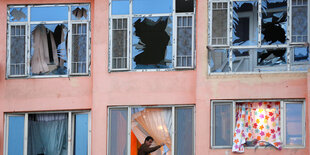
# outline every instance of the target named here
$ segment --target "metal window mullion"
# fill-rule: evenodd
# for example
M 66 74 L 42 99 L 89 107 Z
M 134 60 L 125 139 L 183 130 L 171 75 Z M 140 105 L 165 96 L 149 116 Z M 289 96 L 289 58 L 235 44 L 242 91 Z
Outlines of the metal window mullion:
M 212 38 L 212 32 L 213 24 L 212 26 L 213 22 L 212 18 L 213 14 L 213 5 L 212 1 L 210 1 L 208 6 L 209 8 L 208 14 L 209 12 L 208 19 L 209 23 L 208 28 L 209 29 L 208 32 L 208 45 L 213 45 Z
M 26 66 L 27 66 L 26 70 L 27 68 L 27 74 L 25 75 L 30 76 L 30 68 L 31 52 L 30 54 L 31 48 L 31 29 L 30 25 L 31 13 L 31 9 L 29 5 L 28 7 L 28 22 L 26 26 L 27 28 L 27 35 L 26 40 L 28 41 L 26 45 L 27 52 L 26 52 L 27 54 L 25 55 L 27 62 L 26 60 L 27 64 Z
M 12 25 L 8 24 L 8 31 L 7 38 L 8 38 L 7 45 L 7 54 L 8 52 L 7 61 L 7 76 L 8 78 L 11 74 L 10 72 L 11 68 L 10 70 L 11 64 L 11 26 Z
M 189 16 L 192 17 L 192 23 L 191 27 L 192 31 L 192 47 L 191 51 L 192 49 L 191 53 L 192 51 L 191 60 L 191 68 L 194 68 L 194 63 L 196 59 L 195 58 L 195 35 L 196 37 L 195 32 L 195 26 L 196 28 L 195 23 L 197 22 L 195 22 L 196 20 L 194 15 Z M 195 11 L 195 6 L 194 9 Z
M 131 153 L 130 149 L 131 151 L 131 107 L 128 107 L 128 113 L 127 128 L 127 155 L 130 155 Z
M 172 13 L 173 17 L 172 19 L 173 21 L 172 27 L 173 31 L 172 34 L 173 32 L 172 37 L 172 59 L 174 68 L 178 67 L 177 66 L 177 56 L 178 58 L 177 51 L 177 41 L 178 37 L 177 39 L 178 25 L 178 18 L 183 16 L 177 16 L 175 12 L 175 1 L 173 1 L 173 15 Z
M 232 3 L 234 2 L 228 1 L 227 4 L 227 30 L 226 30 L 227 32 L 226 45 L 231 46 L 232 46 L 232 41 L 233 25 L 233 7 Z
M 258 0 L 258 19 L 257 17 L 258 23 L 258 48 L 261 48 L 262 42 L 261 44 L 261 39 L 262 25 L 262 21 L 261 23 L 262 17 L 262 3 L 261 5 L 262 1 L 263 0 Z M 256 56 L 257 51 L 255 54 Z
M 308 5 L 307 9 L 308 21 L 307 25 L 308 29 L 308 33 L 307 40 L 310 45 L 310 14 L 309 16 L 310 10 L 310 0 L 308 0 Z
M 23 154 L 26 155 L 27 155 L 27 151 L 28 147 L 27 149 L 28 145 L 28 117 L 29 119 L 28 115 L 29 117 L 28 113 L 25 113 L 24 124 L 24 142 L 23 146 L 24 146 L 23 150 Z
M 68 147 L 67 145 L 68 149 L 67 155 L 68 153 L 68 155 L 72 155 L 73 152 L 71 152 L 72 150 L 71 151 L 72 139 L 72 134 L 71 136 L 72 132 L 71 128 L 72 122 L 71 124 L 72 118 L 72 112 L 68 112 L 68 138 L 67 136 L 68 140 L 67 138 L 68 144 L 67 143 Z
M 133 13 L 133 0 L 130 0 L 129 5 L 129 24 L 127 25 L 128 29 L 127 31 L 128 33 L 127 37 L 128 39 L 128 53 L 127 58 L 128 58 L 127 62 L 128 62 L 127 66 L 128 70 L 131 70 L 132 62 L 132 34 L 133 36 L 132 29 Z
M 285 129 L 286 123 L 286 103 L 285 103 L 282 101 L 280 101 L 280 106 L 281 118 L 283 119 L 280 119 L 281 123 L 280 127 L 281 126 L 280 132 L 281 130 L 281 140 L 284 145 L 286 145 L 286 133 L 285 135 L 286 131 L 286 127 Z
M 215 138 L 214 134 L 215 136 L 214 131 L 215 133 L 214 126 L 215 128 L 214 121 L 214 111 L 213 113 L 214 109 L 214 104 L 215 104 L 213 100 L 211 102 L 211 109 L 210 107 L 211 111 L 211 122 L 210 120 L 211 124 L 210 122 L 211 132 L 211 136 L 210 134 L 211 140 L 211 147 L 215 146 L 214 145 L 214 138 Z
M 176 125 L 175 121 L 176 123 L 175 119 L 175 115 L 176 117 L 175 112 L 175 106 L 172 106 L 172 130 L 171 128 L 172 132 L 172 136 L 171 134 L 172 137 L 171 138 L 172 140 L 171 153 L 173 155 L 175 154 L 175 133 L 176 135 L 175 128 L 175 123 Z
M 293 8 L 291 0 L 287 1 L 288 4 L 286 5 L 288 5 L 287 8 L 287 14 L 288 18 L 287 23 L 287 32 L 288 30 L 287 34 L 288 36 L 287 35 L 287 40 L 286 40 L 288 45 L 290 45 L 292 41 L 292 24 L 293 26 L 292 17 L 292 11 L 293 13 L 292 8 Z
M 71 151 L 71 154 L 68 155 L 73 155 L 74 151 L 73 149 L 74 149 L 75 138 L 74 134 L 75 136 L 75 130 L 74 130 L 76 125 L 75 122 L 76 117 L 73 116 L 76 116 L 76 114 L 71 113 L 71 114 L 73 117 L 71 117 L 71 121 L 69 121 L 67 122 L 71 124 L 71 129 L 69 128 L 67 129 L 71 130 L 71 136 L 72 134 L 71 138 L 72 136 L 71 140 L 71 144 L 69 148 L 67 149 Z
M 4 125 L 4 136 L 3 141 L 4 139 L 3 148 L 3 153 L 4 155 L 8 155 L 8 142 L 9 128 L 9 115 L 5 114 L 4 116 L 5 120 Z
M 287 63 L 287 71 L 290 71 L 291 69 L 291 57 L 293 54 L 293 49 L 289 47 L 287 47 L 286 50 L 287 52 L 286 53 L 287 61 L 286 59 Z
M 230 71 L 228 72 L 233 72 L 233 51 L 232 53 L 233 49 L 229 49 L 229 65 Z
M 303 146 L 306 146 L 306 132 L 307 134 L 306 129 L 306 105 L 304 100 L 302 103 L 303 108 L 302 113 L 303 111 L 302 118 L 302 134 Z
M 90 41 L 89 37 L 90 39 L 89 35 L 91 31 L 90 29 L 90 25 L 88 21 L 86 24 L 86 58 L 85 71 L 86 73 L 84 74 L 89 74 L 90 66 L 89 68 L 90 64 Z M 82 72 L 83 70 L 83 64 L 82 66 Z
M 129 70 L 130 70 L 130 53 L 131 49 L 130 46 L 131 48 L 130 44 L 131 46 L 130 39 L 131 41 L 130 36 L 130 25 L 132 25 L 130 19 L 131 18 L 126 17 L 127 21 L 127 25 L 126 29 L 127 35 L 127 39 L 126 44 L 127 42 L 126 47 L 127 45 L 127 49 L 126 53 L 127 51 L 126 60 L 127 58 L 126 63 L 126 69 Z
M 109 21 L 109 39 L 108 37 L 109 41 L 109 47 L 108 45 L 109 53 L 108 55 L 110 57 L 108 58 L 109 60 L 108 64 L 109 68 L 109 71 L 113 70 L 113 66 L 112 62 L 113 58 L 112 60 L 113 53 L 111 52 L 113 52 L 112 48 L 113 50 L 112 46 L 113 48 L 112 42 L 112 38 L 113 38 L 112 34 L 113 30 L 113 18 L 111 18 L 111 10 L 110 8 L 109 11 L 109 18 L 110 16 Z M 111 9 L 111 0 L 110 2 L 110 7 Z
M 232 122 L 232 135 L 234 135 L 235 126 L 236 122 L 235 123 L 236 111 L 236 103 L 234 100 L 232 103 L 232 115 L 233 113 Z M 233 137 L 230 138 L 233 139 Z
M 68 74 L 69 74 L 68 76 L 72 75 L 72 45 L 73 47 L 72 42 L 72 28 L 71 13 L 71 6 L 69 6 L 68 9 L 68 45 L 69 45 L 67 50 L 67 54 L 68 64 L 67 62 Z

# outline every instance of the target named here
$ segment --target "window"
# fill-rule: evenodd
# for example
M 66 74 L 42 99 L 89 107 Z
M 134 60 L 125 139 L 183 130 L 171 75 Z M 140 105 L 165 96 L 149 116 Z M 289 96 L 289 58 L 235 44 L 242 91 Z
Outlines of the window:
M 70 75 L 88 75 L 90 67 L 90 4 L 69 4 L 67 5 L 28 5 L 8 6 L 8 15 L 7 56 L 7 77 L 26 77 L 30 78 L 35 77 L 66 77 Z
M 128 0 L 110 0 L 110 40 L 109 44 L 110 49 L 109 60 L 109 71 L 117 71 L 160 70 L 189 69 L 194 68 L 195 50 L 194 46 L 195 8 L 195 2 L 192 0 L 150 0 L 146 1 L 140 0 L 132 0 L 132 3 Z
M 304 102 L 299 100 L 291 101 L 282 100 L 274 101 L 221 101 L 213 100 L 211 108 L 211 129 L 212 133 L 211 144 L 212 148 L 232 148 L 234 152 L 244 152 L 244 146 L 272 146 L 279 149 L 283 146 L 287 148 L 293 147 L 294 148 L 305 148 L 305 111 Z
M 4 155 L 11 155 L 22 154 L 26 155 L 41 154 L 56 154 L 69 155 L 73 154 L 78 155 L 90 155 L 90 112 L 58 112 L 53 113 L 49 112 L 50 113 L 27 113 L 5 114 L 5 132 Z
M 221 73 L 230 74 L 238 72 L 244 73 L 259 72 L 306 71 L 310 66 L 309 45 L 310 27 L 308 22 L 310 21 L 309 12 L 310 1 L 306 0 L 248 0 L 244 1 L 228 0 L 210 0 L 209 5 L 209 34 L 208 47 L 209 51 L 208 55 L 209 73 Z
M 162 154 L 166 153 L 168 155 L 176 154 L 181 155 L 194 155 L 194 106 L 164 106 L 159 107 L 155 106 L 137 107 L 131 106 L 133 107 L 109 107 L 108 147 L 108 154 L 111 155 L 123 154 L 124 155 L 137 154 L 139 148 L 147 136 L 152 136 L 154 139 L 153 146 L 165 143 L 165 146 L 151 154 Z

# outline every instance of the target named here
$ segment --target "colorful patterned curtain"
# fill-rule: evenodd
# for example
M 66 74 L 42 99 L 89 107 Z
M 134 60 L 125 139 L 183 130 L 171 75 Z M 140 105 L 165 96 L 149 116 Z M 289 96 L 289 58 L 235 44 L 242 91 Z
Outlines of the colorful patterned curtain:
M 236 125 L 234 133 L 232 151 L 241 153 L 244 152 L 244 145 L 249 144 L 264 146 L 270 145 L 280 150 L 281 150 L 280 113 L 280 102 L 249 102 L 245 103 L 236 103 Z

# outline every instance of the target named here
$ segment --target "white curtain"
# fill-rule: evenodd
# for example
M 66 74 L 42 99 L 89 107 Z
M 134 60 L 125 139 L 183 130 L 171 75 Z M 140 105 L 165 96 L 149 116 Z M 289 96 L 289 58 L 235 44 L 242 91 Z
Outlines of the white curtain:
M 29 115 L 28 130 L 28 154 L 33 155 L 67 155 L 67 147 L 68 133 L 67 135 L 68 127 L 68 115 L 66 114 L 36 114 L 32 115 Z
M 134 108 L 132 114 L 132 130 L 133 132 L 136 136 L 139 142 L 142 144 L 147 136 L 152 136 L 154 139 L 153 146 L 158 145 L 162 143 L 166 144 L 169 149 L 169 151 L 166 155 L 171 155 L 171 146 L 172 142 L 171 138 L 172 132 L 171 127 L 172 129 L 172 112 L 171 108 Z M 160 149 L 150 154 L 155 155 L 161 155 L 163 151 L 163 147 L 160 148 Z

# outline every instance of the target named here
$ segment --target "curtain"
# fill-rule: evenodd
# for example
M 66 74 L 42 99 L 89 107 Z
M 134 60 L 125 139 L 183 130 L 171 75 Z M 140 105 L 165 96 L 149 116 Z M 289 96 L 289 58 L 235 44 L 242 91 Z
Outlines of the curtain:
M 135 108 L 133 109 L 132 120 L 132 130 L 140 143 L 143 144 L 146 137 L 151 135 L 154 139 L 153 145 L 151 147 L 162 143 L 166 144 L 170 151 L 165 154 L 167 155 L 171 155 L 171 148 L 172 140 L 171 142 L 172 128 L 172 113 L 171 108 Z M 152 153 L 152 155 L 161 155 L 163 151 L 163 147 L 160 148 L 160 149 Z
M 32 115 L 29 115 L 28 130 L 28 154 L 35 155 L 67 155 L 67 143 L 68 137 L 67 133 L 68 129 L 68 115 L 66 114 L 36 114 Z
M 232 151 L 235 152 L 240 152 L 238 153 L 244 152 L 244 145 L 247 144 L 254 143 L 254 145 L 266 146 L 270 145 L 280 150 L 281 148 L 281 144 L 280 121 L 280 102 L 251 102 L 247 103 L 240 103 L 236 104 L 236 125 L 233 138 L 233 142 Z

